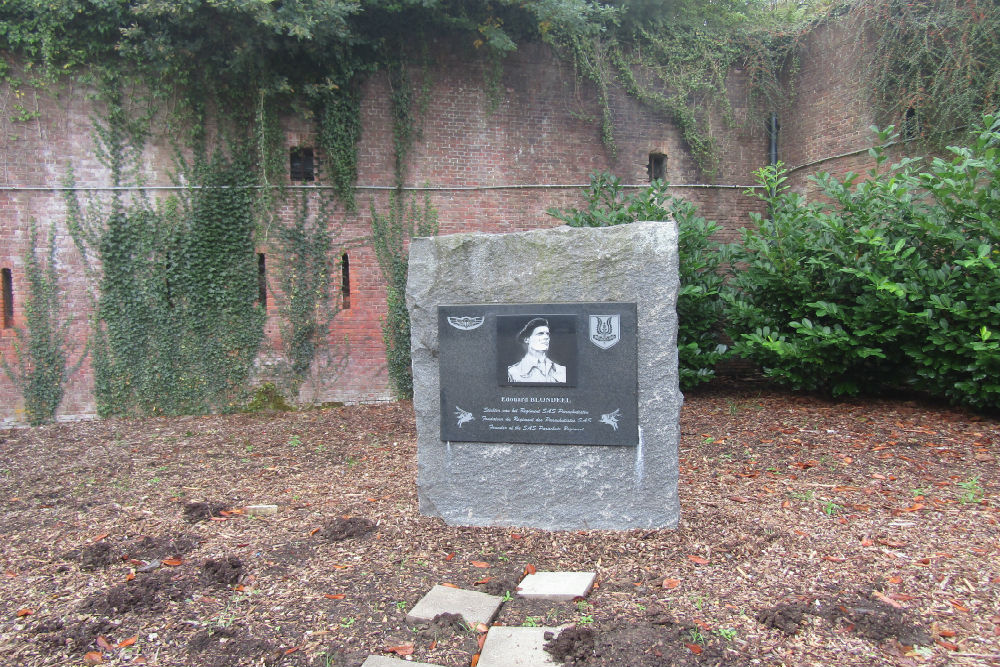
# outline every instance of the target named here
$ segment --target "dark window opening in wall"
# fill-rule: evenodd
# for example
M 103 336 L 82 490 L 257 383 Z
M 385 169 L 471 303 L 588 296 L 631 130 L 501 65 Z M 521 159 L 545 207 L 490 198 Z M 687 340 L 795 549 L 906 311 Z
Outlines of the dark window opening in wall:
M 666 171 L 667 155 L 660 153 L 650 153 L 647 168 L 647 172 L 650 182 L 657 180 L 665 180 L 666 176 Z
M 293 181 L 301 181 L 310 182 L 315 180 L 315 165 L 313 148 L 303 147 L 294 147 L 290 149 L 290 179 Z
M 257 260 L 258 295 L 258 304 L 266 310 L 267 306 L 267 293 L 266 270 L 266 261 L 264 253 L 257 253 Z
M 919 120 L 916 112 L 913 107 L 908 107 L 903 115 L 900 131 L 901 138 L 904 140 L 912 140 L 917 138 L 920 133 Z
M 0 282 L 2 282 L 2 328 L 12 328 L 14 325 L 13 321 L 14 317 L 13 300 L 13 288 L 12 271 L 8 268 L 0 269 Z
M 351 308 L 351 296 L 350 277 L 349 258 L 347 252 L 341 255 L 341 282 L 342 304 L 342 308 L 346 310 Z

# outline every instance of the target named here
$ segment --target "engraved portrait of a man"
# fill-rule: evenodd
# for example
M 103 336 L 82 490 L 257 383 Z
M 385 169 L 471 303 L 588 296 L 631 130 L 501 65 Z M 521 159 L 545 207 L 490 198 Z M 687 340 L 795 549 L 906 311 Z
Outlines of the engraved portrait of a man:
M 551 334 L 548 319 L 536 317 L 528 321 L 516 335 L 517 341 L 523 349 L 525 355 L 517 362 L 507 367 L 508 382 L 515 383 L 567 383 L 566 367 L 557 363 L 548 356 L 551 339 Z

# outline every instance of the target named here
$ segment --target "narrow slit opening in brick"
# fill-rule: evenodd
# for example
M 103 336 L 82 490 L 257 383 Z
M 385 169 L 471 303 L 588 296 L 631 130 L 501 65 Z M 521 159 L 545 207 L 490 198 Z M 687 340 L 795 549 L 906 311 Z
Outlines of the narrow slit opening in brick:
M 267 306 L 267 293 L 266 270 L 266 259 L 264 253 L 257 253 L 258 300 L 259 305 L 266 310 Z
M 8 268 L 4 268 L 0 270 L 0 282 L 2 282 L 2 328 L 9 328 L 13 327 L 14 312 L 13 303 L 13 289 L 12 270 Z
M 920 132 L 919 121 L 916 111 L 913 107 L 908 107 L 904 112 L 901 130 L 902 139 L 907 140 L 912 140 L 917 138 Z
M 341 257 L 341 282 L 342 304 L 342 308 L 346 310 L 351 308 L 351 293 L 350 276 L 349 257 L 347 253 L 343 253 Z

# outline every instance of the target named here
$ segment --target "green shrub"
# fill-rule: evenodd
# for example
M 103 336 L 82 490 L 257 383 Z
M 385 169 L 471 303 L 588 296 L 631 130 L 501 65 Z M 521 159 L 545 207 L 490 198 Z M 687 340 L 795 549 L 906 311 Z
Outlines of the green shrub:
M 863 181 L 854 173 L 838 179 L 824 173 L 813 177 L 826 201 L 810 202 L 787 189 L 781 165 L 758 171 L 772 218 L 752 215 L 754 226 L 744 231 L 743 244 L 730 248 L 737 271 L 731 283 L 736 290 L 728 295 L 728 317 L 737 353 L 760 364 L 769 376 L 790 387 L 848 395 L 906 388 L 980 408 L 1000 407 L 1000 273 L 996 267 L 1000 247 L 1000 156 L 1000 119 L 989 116 L 971 147 L 951 147 L 952 160 L 933 159 L 928 170 L 916 171 L 920 160 L 906 159 L 890 166 L 882 148 L 871 149 L 876 165 Z M 879 132 L 880 145 L 891 139 L 891 130 Z
M 574 227 L 601 227 L 629 223 L 639 220 L 676 220 L 679 231 L 678 243 L 680 286 L 677 303 L 679 375 L 681 388 L 690 388 L 714 378 L 715 365 L 727 356 L 727 346 L 721 342 L 722 301 L 718 298 L 726 280 L 718 270 L 723 258 L 718 245 L 710 239 L 718 230 L 717 224 L 699 216 L 696 205 L 668 194 L 666 182 L 656 180 L 649 187 L 628 196 L 619 179 L 609 174 L 594 172 L 586 194 L 587 206 L 586 210 L 570 209 L 563 211 L 548 209 L 549 214 Z

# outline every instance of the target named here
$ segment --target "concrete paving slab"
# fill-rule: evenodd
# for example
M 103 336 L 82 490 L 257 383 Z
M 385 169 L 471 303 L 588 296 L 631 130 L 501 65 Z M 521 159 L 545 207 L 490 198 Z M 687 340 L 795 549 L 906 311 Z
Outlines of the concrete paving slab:
M 441 667 L 431 663 L 418 662 L 414 661 L 408 661 L 401 659 L 384 656 L 371 655 L 362 663 L 361 667 Z
M 544 651 L 543 645 L 549 641 L 544 638 L 545 632 L 551 632 L 556 637 L 563 627 L 520 627 L 494 626 L 488 632 L 477 667 L 552 667 L 561 663 L 555 662 L 550 654 Z
M 371 655 L 362 663 L 361 667 L 441 667 L 431 663 L 418 662 L 414 661 L 408 661 L 401 659 L 384 656 Z
M 479 592 L 436 585 L 412 608 L 405 618 L 410 623 L 427 622 L 442 613 L 451 613 L 460 614 L 468 624 L 474 626 L 479 623 L 490 624 L 497 613 L 502 602 L 501 597 Z
M 517 595 L 521 598 L 560 601 L 565 601 L 580 597 L 586 597 L 592 588 L 596 574 L 592 572 L 537 572 L 526 576 L 517 586 Z

